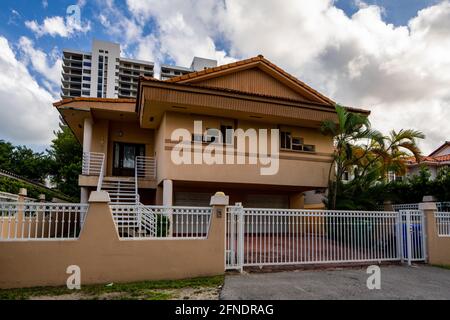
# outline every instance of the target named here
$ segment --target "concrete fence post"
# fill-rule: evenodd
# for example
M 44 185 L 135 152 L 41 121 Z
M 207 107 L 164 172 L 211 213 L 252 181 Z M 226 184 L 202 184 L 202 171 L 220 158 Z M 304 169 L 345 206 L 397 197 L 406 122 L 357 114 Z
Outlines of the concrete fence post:
M 394 204 L 390 201 L 384 201 L 383 206 L 384 211 L 388 212 L 392 212 L 395 211 L 393 205 Z
M 425 253 L 426 262 L 432 263 L 435 250 L 435 245 L 436 245 L 434 240 L 437 236 L 437 230 L 435 220 L 435 213 L 437 210 L 436 203 L 426 200 L 434 200 L 424 197 L 424 202 L 419 204 L 419 210 L 423 211 L 424 217 L 424 224 L 423 229 L 424 227 L 423 237 Z
M 45 194 L 40 194 L 38 198 L 40 203 L 45 203 L 46 199 L 46 198 Z
M 25 188 L 20 188 L 18 196 L 18 204 L 16 220 L 16 224 L 15 237 L 22 237 L 23 235 L 24 228 L 25 212 L 24 214 L 25 208 L 24 209 L 25 203 L 25 199 L 27 196 L 27 189 Z
M 225 246 L 226 238 L 226 208 L 229 204 L 229 196 L 227 196 L 222 192 L 216 192 L 216 194 L 211 197 L 210 205 L 212 206 L 212 212 L 211 221 L 217 222 L 213 224 L 211 222 L 211 226 L 216 225 L 220 225 L 220 230 L 216 230 L 212 228 L 210 230 L 210 235 L 214 237 L 217 232 L 221 238 L 219 240 L 221 245 L 216 249 L 222 250 L 224 259 L 224 271 L 226 266 L 226 244 Z

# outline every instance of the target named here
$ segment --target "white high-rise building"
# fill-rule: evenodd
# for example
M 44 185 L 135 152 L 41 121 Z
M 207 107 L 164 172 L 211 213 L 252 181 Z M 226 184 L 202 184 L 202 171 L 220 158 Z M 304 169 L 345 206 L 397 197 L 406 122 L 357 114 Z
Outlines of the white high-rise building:
M 62 77 L 61 98 L 76 97 L 122 98 L 135 98 L 137 94 L 137 86 L 140 76 L 154 77 L 154 63 L 152 62 L 129 59 L 120 57 L 120 45 L 115 43 L 93 40 L 92 52 L 85 52 L 68 49 L 63 50 L 63 60 Z
M 155 63 L 148 61 L 144 61 L 124 58 L 120 56 L 120 45 L 115 43 L 93 40 L 92 52 L 86 52 L 69 49 L 63 49 L 63 61 L 61 94 L 61 98 L 80 97 L 119 98 L 136 98 L 137 94 L 139 76 L 154 77 L 155 73 Z M 167 79 L 203 69 L 217 66 L 218 61 L 195 57 L 190 68 L 166 65 L 161 65 L 160 76 L 161 80 Z

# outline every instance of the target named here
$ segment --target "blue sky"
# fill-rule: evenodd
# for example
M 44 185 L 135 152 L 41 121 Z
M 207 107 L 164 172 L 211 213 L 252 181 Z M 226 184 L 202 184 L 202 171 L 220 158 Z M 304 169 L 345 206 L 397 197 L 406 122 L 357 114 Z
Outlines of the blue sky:
M 450 118 L 450 78 L 450 62 L 448 56 L 450 49 L 450 2 L 446 0 L 285 0 L 281 1 L 261 0 L 64 0 L 2 0 L 0 4 L 0 138 L 42 150 L 47 147 L 58 124 L 58 117 L 50 104 L 59 98 L 60 56 L 63 47 L 89 51 L 93 37 L 122 44 L 123 56 L 188 66 L 194 55 L 216 59 L 221 64 L 261 54 L 334 100 L 347 105 L 371 109 L 373 125 L 383 131 L 408 127 L 424 131 L 428 136 L 422 147 L 428 152 L 444 140 L 450 140 L 450 129 L 441 119 Z M 81 22 L 73 24 L 69 23 L 66 8 L 77 3 L 81 9 Z M 434 125 L 425 127 L 427 116 Z M 30 125 L 30 119 L 38 119 L 34 125 Z
M 386 22 L 391 23 L 395 25 L 406 25 L 410 18 L 415 16 L 419 10 L 420 10 L 440 1 L 432 0 L 368 0 L 364 3 L 377 5 L 384 8 L 385 12 L 384 17 Z M 353 14 L 358 10 L 358 6 L 355 3 L 355 1 L 347 0 L 336 0 L 336 6 L 342 9 L 349 15 Z
M 48 6 L 44 8 L 42 0 L 2 0 L 0 6 L 0 26 L 0 34 L 4 36 L 12 42 L 16 42 L 22 36 L 33 38 L 33 32 L 25 26 L 24 22 L 28 20 L 42 21 L 45 17 L 54 16 L 65 16 L 67 7 L 76 3 L 74 0 L 47 0 Z M 51 51 L 54 47 L 63 48 L 76 48 L 82 50 L 89 50 L 92 38 L 97 38 L 105 40 L 118 41 L 118 36 L 111 36 L 99 22 L 97 18 L 98 9 L 102 7 L 99 1 L 93 0 L 86 3 L 82 10 L 82 18 L 91 21 L 91 31 L 72 38 L 51 37 L 51 36 L 38 38 L 37 46 L 45 51 Z M 416 15 L 419 10 L 439 1 L 431 0 L 368 0 L 364 3 L 379 5 L 385 9 L 383 16 L 386 22 L 396 25 L 403 25 L 407 24 L 408 20 Z M 354 0 L 339 0 L 335 1 L 336 7 L 344 10 L 347 15 L 352 15 L 358 10 L 358 6 Z M 115 4 L 124 14 L 129 15 L 125 0 L 115 1 Z M 224 43 L 218 43 L 218 48 L 228 49 Z M 145 30 L 150 33 L 153 27 L 150 23 Z M 14 14 L 13 11 L 19 12 L 19 15 Z

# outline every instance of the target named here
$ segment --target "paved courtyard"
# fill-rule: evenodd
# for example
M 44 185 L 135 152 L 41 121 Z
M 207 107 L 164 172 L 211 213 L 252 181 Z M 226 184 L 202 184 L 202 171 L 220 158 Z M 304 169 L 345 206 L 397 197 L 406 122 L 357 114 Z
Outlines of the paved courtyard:
M 253 300 L 254 299 L 275 300 L 279 299 L 294 300 L 329 299 L 450 299 L 450 270 L 423 265 L 405 266 L 390 265 L 381 267 L 381 290 L 368 290 L 366 283 L 369 276 L 366 272 L 366 268 L 348 268 L 324 270 L 295 271 L 271 273 L 255 273 L 231 275 L 227 274 L 221 295 L 221 299 Z

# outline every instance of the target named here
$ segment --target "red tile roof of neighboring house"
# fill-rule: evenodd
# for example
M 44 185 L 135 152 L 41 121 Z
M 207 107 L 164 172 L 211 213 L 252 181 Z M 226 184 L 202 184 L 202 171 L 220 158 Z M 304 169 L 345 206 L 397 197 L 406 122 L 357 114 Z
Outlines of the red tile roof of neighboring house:
M 425 163 L 430 163 L 439 164 L 445 162 L 450 162 L 450 153 L 449 155 L 435 156 L 425 156 L 421 158 L 420 162 L 422 163 L 427 162 Z M 413 165 L 417 164 L 417 162 L 415 158 L 413 157 L 409 157 L 411 158 L 407 158 L 406 160 L 408 164 Z

